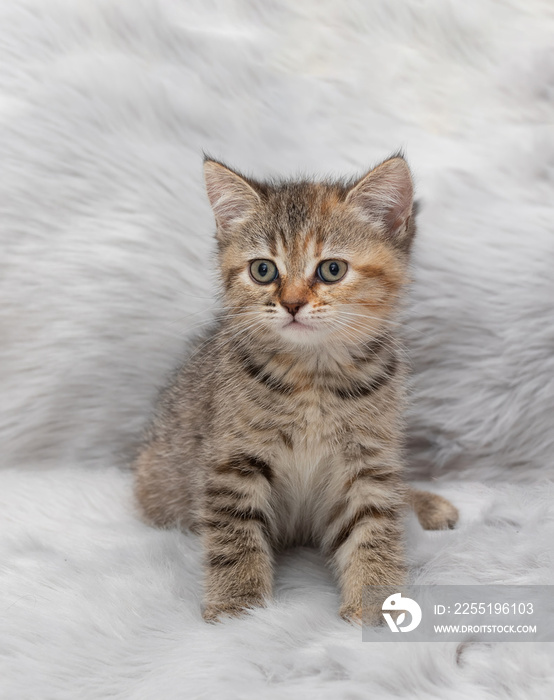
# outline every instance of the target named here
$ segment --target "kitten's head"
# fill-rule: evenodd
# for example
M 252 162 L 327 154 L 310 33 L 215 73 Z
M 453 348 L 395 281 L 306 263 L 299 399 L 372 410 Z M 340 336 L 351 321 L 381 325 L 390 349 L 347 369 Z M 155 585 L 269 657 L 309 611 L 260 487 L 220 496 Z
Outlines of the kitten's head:
M 407 275 L 408 254 L 415 229 L 413 221 L 413 185 L 409 169 L 404 159 L 398 156 L 385 161 L 360 179 L 350 183 L 295 181 L 279 183 L 260 183 L 242 176 L 213 160 L 207 159 L 204 166 L 207 191 L 216 219 L 220 266 L 229 321 L 239 333 L 271 339 L 279 345 L 313 347 L 335 341 L 344 345 L 357 345 L 380 334 L 394 309 Z

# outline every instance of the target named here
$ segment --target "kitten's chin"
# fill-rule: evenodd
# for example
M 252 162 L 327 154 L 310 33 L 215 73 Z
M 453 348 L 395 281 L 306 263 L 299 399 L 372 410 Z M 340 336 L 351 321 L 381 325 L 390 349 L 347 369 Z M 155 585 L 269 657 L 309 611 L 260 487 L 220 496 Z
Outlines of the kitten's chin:
M 279 336 L 289 344 L 293 346 L 315 346 L 321 344 L 327 335 L 322 329 L 310 324 L 300 321 L 292 321 L 283 326 L 279 330 Z

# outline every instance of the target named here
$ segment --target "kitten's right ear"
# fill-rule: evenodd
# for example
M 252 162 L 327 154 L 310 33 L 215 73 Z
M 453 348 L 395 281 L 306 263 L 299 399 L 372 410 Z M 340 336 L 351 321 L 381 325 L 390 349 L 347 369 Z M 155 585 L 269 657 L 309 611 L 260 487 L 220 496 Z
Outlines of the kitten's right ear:
M 346 197 L 346 202 L 353 205 L 362 217 L 367 221 L 381 225 L 387 238 L 398 245 L 408 247 L 415 229 L 411 220 L 413 213 L 413 200 L 414 192 L 413 183 L 409 167 L 402 156 L 395 156 L 380 164 L 355 184 Z
M 204 162 L 204 174 L 208 197 L 214 213 L 217 225 L 217 237 L 220 241 L 239 223 L 247 218 L 261 202 L 259 195 L 242 177 L 225 166 L 207 158 Z

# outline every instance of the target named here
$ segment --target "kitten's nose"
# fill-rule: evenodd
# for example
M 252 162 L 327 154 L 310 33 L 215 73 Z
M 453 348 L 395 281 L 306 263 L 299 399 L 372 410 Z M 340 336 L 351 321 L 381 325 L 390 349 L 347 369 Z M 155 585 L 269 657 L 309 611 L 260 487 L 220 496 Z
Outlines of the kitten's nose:
M 285 307 L 290 314 L 294 317 L 301 307 L 307 303 L 303 300 L 291 301 L 287 301 L 281 300 L 281 304 Z

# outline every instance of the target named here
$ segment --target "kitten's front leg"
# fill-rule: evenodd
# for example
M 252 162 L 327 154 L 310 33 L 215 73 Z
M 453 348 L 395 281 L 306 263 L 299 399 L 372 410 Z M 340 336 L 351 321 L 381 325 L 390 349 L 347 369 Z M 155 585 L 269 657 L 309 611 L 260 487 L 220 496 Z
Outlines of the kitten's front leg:
M 206 584 L 204 619 L 214 621 L 223 616 L 238 616 L 248 608 L 262 606 L 271 594 L 273 573 L 270 533 L 271 512 L 269 505 L 269 465 L 256 458 L 243 456 L 225 461 L 215 468 L 216 479 L 212 479 L 206 488 L 202 524 L 206 563 Z
M 333 556 L 334 563 L 338 571 L 342 594 L 341 617 L 356 622 L 362 622 L 362 616 L 367 624 L 378 624 L 381 620 L 381 608 L 363 610 L 363 588 L 368 585 L 385 586 L 400 586 L 405 583 L 406 573 L 402 540 L 402 529 L 399 522 L 401 516 L 398 512 L 373 511 L 369 508 L 355 513 L 349 522 L 345 523 L 344 528 L 349 530 L 349 534 L 337 548 Z
M 406 579 L 403 538 L 403 520 L 406 504 L 405 487 L 394 472 L 368 467 L 358 468 L 348 479 L 341 499 L 332 510 L 324 543 L 324 549 L 329 555 L 339 578 L 342 594 L 341 617 L 356 622 L 362 622 L 362 616 L 369 625 L 381 622 L 381 609 L 363 609 L 363 588 L 368 585 L 385 586 L 402 586 Z

